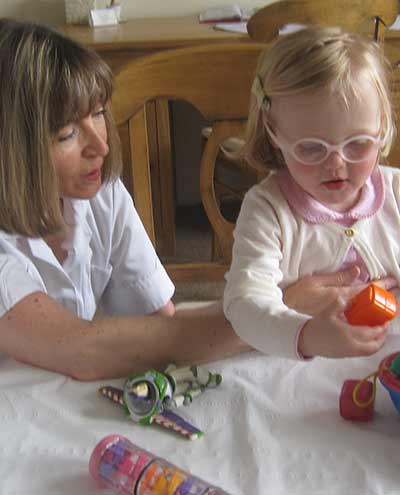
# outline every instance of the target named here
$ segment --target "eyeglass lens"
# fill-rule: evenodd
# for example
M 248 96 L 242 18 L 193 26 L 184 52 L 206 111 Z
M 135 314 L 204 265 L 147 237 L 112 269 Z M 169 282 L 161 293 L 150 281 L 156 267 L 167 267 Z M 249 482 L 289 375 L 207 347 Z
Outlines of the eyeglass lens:
M 320 162 L 327 158 L 331 150 L 322 141 L 309 139 L 310 140 L 302 140 L 296 143 L 293 149 L 294 156 L 301 161 L 306 162 L 311 164 Z M 375 139 L 370 138 L 367 136 L 362 136 L 347 141 L 341 148 L 341 153 L 344 159 L 350 162 L 356 162 L 361 161 L 369 156 L 376 148 L 377 143 Z

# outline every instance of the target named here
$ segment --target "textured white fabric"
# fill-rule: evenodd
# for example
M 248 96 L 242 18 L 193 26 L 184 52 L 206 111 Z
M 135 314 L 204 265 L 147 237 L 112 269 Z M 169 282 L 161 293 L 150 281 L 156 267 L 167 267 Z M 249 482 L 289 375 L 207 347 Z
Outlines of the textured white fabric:
M 234 495 L 335 495 L 354 494 L 385 495 L 398 493 L 400 476 L 399 437 L 399 416 L 383 386 L 378 385 L 374 420 L 369 423 L 347 422 L 340 417 L 338 407 L 339 394 L 343 381 L 348 378 L 361 378 L 376 370 L 381 359 L 390 353 L 400 349 L 400 338 L 392 336 L 383 350 L 371 358 L 335 360 L 315 359 L 309 362 L 298 362 L 281 358 L 264 356 L 256 352 L 214 363 L 208 368 L 223 375 L 223 382 L 219 389 L 207 391 L 190 405 L 177 411 L 205 432 L 204 438 L 191 442 L 155 426 L 141 427 L 128 420 L 121 409 L 99 395 L 96 389 L 103 384 L 122 385 L 124 380 L 87 383 L 80 383 L 57 374 L 31 368 L 2 356 L 0 362 L 0 495 L 112 495 L 112 490 L 99 490 L 87 471 L 89 458 L 96 443 L 108 434 L 119 434 Z
M 64 200 L 64 217 L 70 228 L 65 245 L 69 255 L 61 266 L 44 239 L 34 239 L 16 235 L 10 235 L 0 231 L 0 317 L 26 295 L 39 290 L 47 293 L 54 299 L 81 318 L 92 319 L 100 302 L 109 314 L 119 315 L 152 313 L 164 306 L 173 295 L 174 287 L 159 260 L 135 209 L 131 197 L 119 179 L 113 184 L 105 185 L 92 200 Z
M 400 244 L 399 240 L 400 226 L 400 170 L 387 167 L 381 167 L 385 188 L 385 201 L 381 209 L 372 217 L 356 221 L 350 229 L 336 223 L 310 224 L 299 215 L 293 213 L 278 187 L 277 176 L 273 174 L 250 190 L 245 197 L 236 226 L 231 268 L 227 276 L 227 284 L 224 295 L 224 312 L 239 336 L 253 347 L 268 354 L 297 359 L 296 338 L 299 329 L 309 317 L 287 308 L 282 299 L 282 290 L 305 275 L 334 272 L 340 268 L 349 249 L 353 246 L 363 260 L 372 280 L 391 274 L 400 282 Z M 399 317 L 392 324 L 392 330 L 399 328 Z

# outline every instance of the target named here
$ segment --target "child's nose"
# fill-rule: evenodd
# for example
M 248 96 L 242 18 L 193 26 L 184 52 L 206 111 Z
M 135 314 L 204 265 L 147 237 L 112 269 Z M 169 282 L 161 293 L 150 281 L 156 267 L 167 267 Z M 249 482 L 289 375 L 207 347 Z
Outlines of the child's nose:
M 332 151 L 323 163 L 323 166 L 328 169 L 333 170 L 343 167 L 345 165 L 346 161 L 339 151 Z

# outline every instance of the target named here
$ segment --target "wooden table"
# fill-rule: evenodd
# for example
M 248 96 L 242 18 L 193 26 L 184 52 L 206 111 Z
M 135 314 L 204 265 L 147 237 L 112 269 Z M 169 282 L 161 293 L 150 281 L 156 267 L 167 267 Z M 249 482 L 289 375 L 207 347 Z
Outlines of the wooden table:
M 110 58 L 114 61 L 120 59 L 124 60 L 124 56 L 135 54 L 135 56 L 164 49 L 168 49 L 204 43 L 249 40 L 247 35 L 227 32 L 213 29 L 212 24 L 199 24 L 197 16 L 187 16 L 174 18 L 147 18 L 130 20 L 115 26 L 93 28 L 88 26 L 70 25 L 59 26 L 60 31 Z

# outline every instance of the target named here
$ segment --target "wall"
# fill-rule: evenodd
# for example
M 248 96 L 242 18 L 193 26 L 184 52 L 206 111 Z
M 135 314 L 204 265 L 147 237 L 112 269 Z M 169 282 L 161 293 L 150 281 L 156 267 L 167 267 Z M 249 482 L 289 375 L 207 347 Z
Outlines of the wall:
M 261 6 L 272 2 L 267 0 L 239 0 L 235 2 L 235 0 L 166 0 L 151 0 L 147 2 L 144 0 L 137 1 L 133 0 L 125 0 L 124 7 L 127 17 L 165 16 L 172 15 L 172 16 L 197 14 L 205 9 L 209 7 L 217 7 L 237 3 L 244 8 L 251 8 Z
M 0 17 L 7 17 L 14 18 L 18 20 L 29 21 L 33 21 L 54 24 L 65 23 L 65 7 L 64 0 L 0 0 Z
M 231 0 L 123 0 L 124 16 L 128 18 L 135 18 L 157 16 L 182 16 L 186 15 L 197 14 L 208 7 L 212 7 L 231 4 L 235 2 Z M 25 20 L 41 22 L 53 24 L 61 24 L 65 22 L 65 5 L 64 0 L 0 0 L 0 17 L 11 17 L 21 20 Z M 238 3 L 244 8 L 251 8 L 264 5 L 271 2 L 271 0 L 240 0 Z

